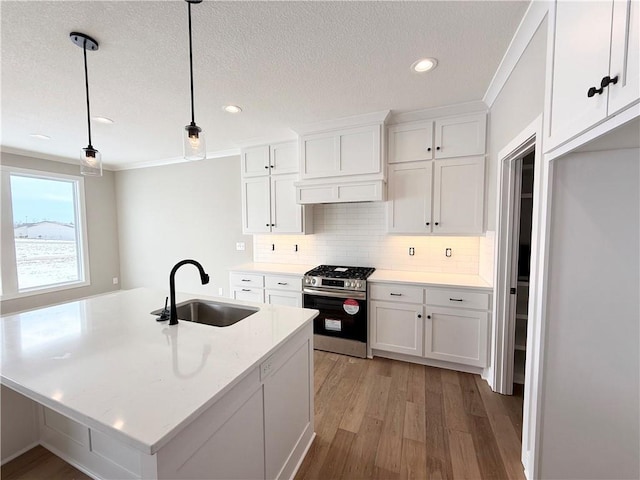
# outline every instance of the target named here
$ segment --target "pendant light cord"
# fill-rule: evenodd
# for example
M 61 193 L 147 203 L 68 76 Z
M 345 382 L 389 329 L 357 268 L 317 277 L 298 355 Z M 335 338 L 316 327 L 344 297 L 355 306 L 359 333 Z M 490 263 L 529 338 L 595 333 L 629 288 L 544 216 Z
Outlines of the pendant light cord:
M 91 132 L 90 114 L 89 91 L 88 76 L 87 63 L 86 48 L 87 40 L 85 39 L 83 44 L 84 62 L 85 77 L 86 97 L 87 111 L 88 133 L 89 143 L 88 147 L 92 149 Z
M 194 98 L 193 75 L 192 47 L 192 34 L 191 11 L 191 3 L 187 2 L 188 4 L 188 15 L 189 37 L 189 51 L 190 73 L 190 81 L 191 103 L 191 125 L 195 125 L 194 114 Z

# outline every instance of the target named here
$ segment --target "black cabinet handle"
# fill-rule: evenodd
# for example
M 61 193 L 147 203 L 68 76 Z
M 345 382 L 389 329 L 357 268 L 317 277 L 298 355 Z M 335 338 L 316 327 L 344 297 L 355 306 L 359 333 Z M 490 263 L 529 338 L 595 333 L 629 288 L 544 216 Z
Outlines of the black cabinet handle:
M 596 95 L 594 94 L 602 94 L 604 89 L 602 87 L 599 89 L 594 88 L 596 87 L 590 87 L 587 93 L 588 99 Z
M 427 319 L 431 319 L 431 315 L 427 315 Z
M 402 294 L 394 293 L 390 293 L 391 296 L 402 296 Z
M 613 78 L 609 76 L 605 76 L 601 81 L 601 89 L 608 87 L 611 84 L 617 84 L 618 80 L 618 75 Z
M 288 285 L 288 283 L 284 282 L 279 282 L 276 284 L 281 285 Z
M 249 282 L 252 280 L 248 279 L 241 279 L 242 282 Z
M 418 313 L 417 318 L 422 318 L 422 316 L 423 315 L 419 314 Z
M 433 149 L 430 147 L 428 147 L 427 150 L 429 152 Z
M 450 298 L 448 299 L 451 301 L 458 302 L 462 302 L 463 300 L 464 299 Z
M 272 227 L 274 227 L 276 225 L 272 223 L 272 224 L 269 225 Z
M 435 222 L 434 225 L 438 226 L 439 224 L 439 222 Z
M 252 290 L 248 289 L 242 289 L 242 291 L 246 292 L 250 292 Z
M 267 169 L 270 167 L 266 165 L 265 164 L 264 168 Z
M 266 226 L 269 227 L 271 225 L 267 223 Z
M 430 222 L 426 222 L 426 225 L 429 226 L 430 224 Z
M 271 169 L 275 167 L 273 165 L 269 165 L 269 169 L 270 167 Z
M 439 151 L 441 148 L 440 146 L 437 146 L 436 149 L 437 150 Z

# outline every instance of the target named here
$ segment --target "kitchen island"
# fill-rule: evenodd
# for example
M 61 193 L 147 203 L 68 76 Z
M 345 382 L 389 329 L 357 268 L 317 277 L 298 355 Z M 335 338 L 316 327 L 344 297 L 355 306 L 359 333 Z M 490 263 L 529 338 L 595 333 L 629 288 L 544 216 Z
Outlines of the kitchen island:
M 2 384 L 38 403 L 38 442 L 95 478 L 291 478 L 313 439 L 313 378 L 312 321 L 317 311 L 257 304 L 258 311 L 229 327 L 216 327 L 183 321 L 174 327 L 155 320 L 150 312 L 163 306 L 166 292 L 144 289 L 122 291 L 3 317 L 1 330 Z M 248 303 L 217 298 L 220 302 L 244 305 Z M 195 296 L 177 294 L 178 303 Z

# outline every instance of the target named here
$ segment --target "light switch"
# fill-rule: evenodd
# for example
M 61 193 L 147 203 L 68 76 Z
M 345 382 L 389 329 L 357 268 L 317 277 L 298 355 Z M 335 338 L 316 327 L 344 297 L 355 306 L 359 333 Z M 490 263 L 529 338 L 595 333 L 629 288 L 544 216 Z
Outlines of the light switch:
M 245 249 L 245 243 L 243 242 L 237 242 L 236 245 L 236 250 L 239 251 L 244 251 Z

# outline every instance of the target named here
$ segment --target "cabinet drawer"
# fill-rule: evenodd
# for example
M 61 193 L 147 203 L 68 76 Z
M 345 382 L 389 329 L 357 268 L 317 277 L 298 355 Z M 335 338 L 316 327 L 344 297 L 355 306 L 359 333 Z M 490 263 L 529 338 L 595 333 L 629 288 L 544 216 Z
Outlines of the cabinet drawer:
M 426 289 L 426 304 L 430 305 L 434 305 L 484 310 L 490 310 L 489 298 L 489 294 L 474 291 L 447 289 Z
M 232 286 L 241 286 L 262 288 L 264 285 L 264 279 L 263 275 L 256 274 L 238 273 L 230 273 L 230 281 Z
M 260 303 L 264 303 L 264 290 L 255 288 L 233 287 L 232 290 L 232 298 L 236 300 L 240 300 L 253 302 Z
M 424 302 L 423 295 L 423 288 L 421 287 L 395 284 L 369 284 L 369 290 L 370 298 L 374 300 L 395 301 L 406 303 L 417 303 L 421 304 Z
M 300 292 L 302 289 L 302 278 L 300 277 L 285 276 L 275 275 L 266 275 L 264 278 L 265 283 L 265 287 L 269 289 L 286 290 Z

